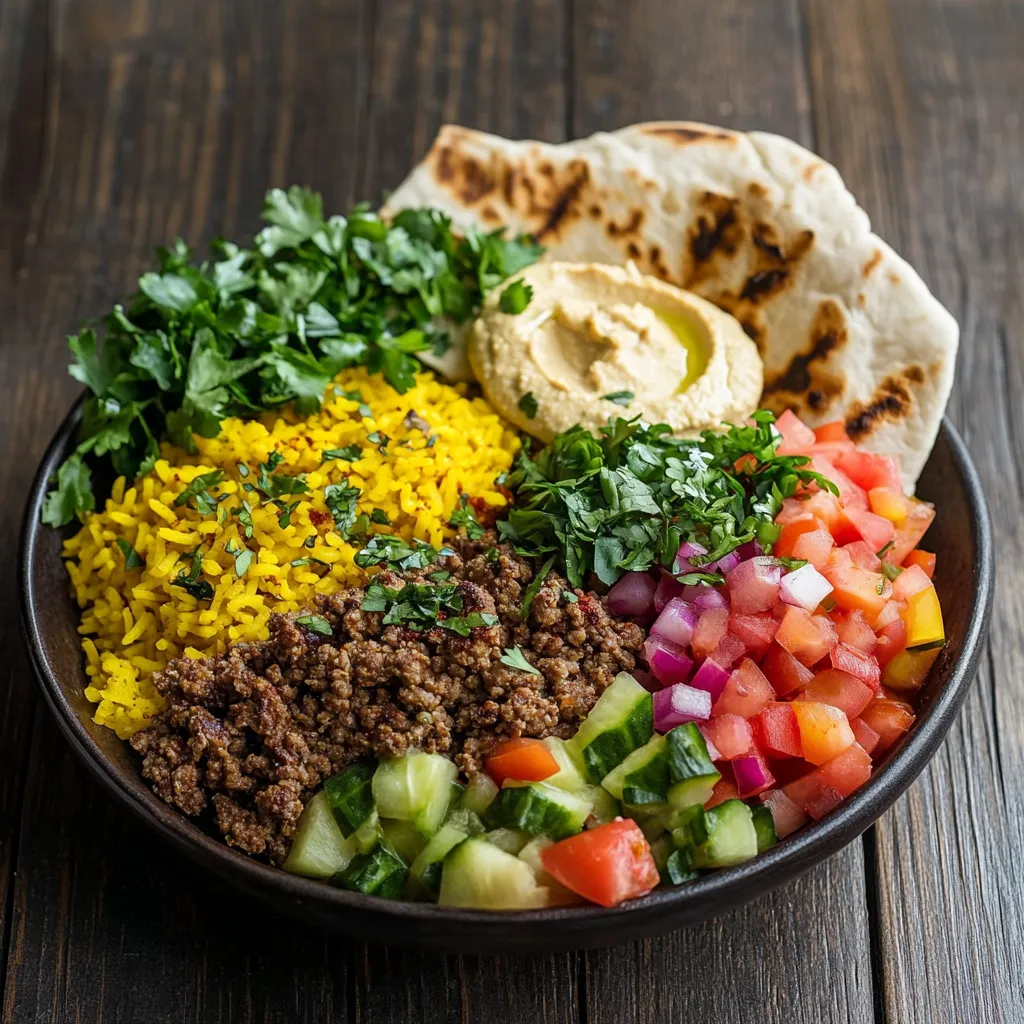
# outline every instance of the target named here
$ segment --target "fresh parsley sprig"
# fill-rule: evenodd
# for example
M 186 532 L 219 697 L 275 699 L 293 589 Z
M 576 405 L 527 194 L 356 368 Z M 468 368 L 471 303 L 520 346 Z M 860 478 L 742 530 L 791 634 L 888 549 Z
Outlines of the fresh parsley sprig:
M 293 401 L 302 415 L 316 410 L 333 377 L 346 366 L 365 365 L 403 393 L 413 386 L 420 351 L 444 351 L 448 336 L 434 324 L 443 317 L 460 324 L 475 315 L 486 293 L 537 259 L 543 250 L 528 238 L 504 239 L 501 231 L 453 233 L 449 218 L 435 209 L 404 210 L 387 223 L 366 205 L 358 206 L 347 216 L 325 216 L 320 195 L 302 187 L 267 192 L 263 210 L 265 225 L 248 249 L 224 240 L 214 242 L 210 259 L 197 264 L 182 240 L 159 251 L 156 269 L 141 276 L 137 293 L 106 316 L 69 338 L 70 374 L 89 389 L 75 451 L 60 469 L 42 512 L 43 523 L 59 527 L 95 508 L 93 473 L 134 477 L 151 470 L 166 439 L 195 454 L 194 435 L 216 437 L 226 416 L 249 417 Z

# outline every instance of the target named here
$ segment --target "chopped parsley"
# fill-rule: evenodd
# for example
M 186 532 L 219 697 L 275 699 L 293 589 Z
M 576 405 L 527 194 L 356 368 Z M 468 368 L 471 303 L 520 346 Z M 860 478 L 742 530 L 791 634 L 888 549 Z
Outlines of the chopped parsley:
M 130 570 L 141 567 L 145 564 L 143 559 L 129 542 L 122 538 L 117 538 L 116 543 L 124 557 L 126 570 Z
M 254 555 L 252 551 L 247 548 L 241 547 L 235 547 L 230 540 L 225 546 L 225 551 L 230 555 L 234 557 L 234 570 L 237 578 L 244 576 L 253 559 Z
M 370 514 L 370 519 L 372 523 L 380 525 L 390 525 L 390 520 L 386 512 L 380 508 L 374 508 Z
M 499 533 L 520 555 L 557 562 L 573 588 L 581 588 L 592 571 L 609 587 L 626 571 L 646 571 L 655 566 L 671 567 L 682 540 L 696 541 L 708 549 L 706 555 L 691 559 L 691 570 L 676 576 L 685 583 L 718 583 L 722 577 L 700 569 L 755 538 L 768 553 L 780 532 L 774 521 L 783 501 L 811 482 L 836 494 L 836 486 L 809 468 L 807 456 L 778 456 L 779 436 L 773 431 L 774 415 L 762 409 L 754 414 L 750 425 L 734 426 L 722 433 L 706 430 L 698 440 L 673 437 L 670 426 L 644 424 L 640 418 L 611 420 L 596 436 L 579 425 L 563 433 L 533 456 L 523 449 L 508 483 L 518 494 L 507 520 L 498 522 Z
M 361 449 L 359 445 L 354 444 L 346 446 L 322 451 L 321 456 L 322 463 L 332 460 L 340 460 L 352 462 L 357 461 L 361 456 Z
M 903 572 L 903 568 L 887 561 L 883 559 L 881 561 L 881 572 L 889 581 L 895 581 L 898 577 Z M 880 594 L 884 592 L 884 589 L 879 591 Z
M 211 600 L 214 595 L 213 587 L 207 580 L 200 580 L 202 555 L 201 548 L 197 547 L 194 551 L 180 556 L 179 561 L 184 561 L 188 565 L 188 569 L 182 569 L 171 582 L 172 586 L 177 586 L 183 589 L 197 600 Z
M 259 474 L 256 486 L 268 498 L 272 500 L 286 495 L 304 494 L 308 491 L 305 474 L 294 476 L 274 473 L 276 469 L 283 461 L 283 456 L 276 450 L 270 454 L 266 462 L 259 463 Z
M 505 648 L 504 653 L 499 660 L 503 664 L 511 668 L 537 676 L 541 675 L 540 671 L 533 666 L 525 657 L 518 645 L 511 648 Z
M 378 451 L 382 454 L 386 454 L 387 447 L 390 441 L 390 437 L 385 433 L 378 431 L 374 431 L 367 435 L 367 440 L 372 444 L 376 446 Z
M 563 590 L 562 595 L 565 601 L 570 604 L 574 604 L 578 603 L 578 596 L 573 591 Z
M 634 392 L 627 390 L 623 390 L 604 395 L 602 398 L 615 404 L 625 407 L 629 406 L 635 398 Z
M 453 511 L 448 524 L 455 529 L 464 529 L 468 540 L 478 540 L 485 534 L 485 529 L 477 520 L 473 508 L 469 503 L 467 494 L 461 494 L 460 499 L 460 507 Z
M 360 489 L 346 484 L 334 484 L 327 486 L 324 490 L 324 501 L 333 518 L 338 533 L 344 538 L 351 537 L 356 520 L 356 503 L 361 493 Z
M 510 283 L 501 293 L 499 299 L 499 308 L 502 313 L 515 315 L 521 313 L 526 309 L 533 297 L 533 287 L 519 279 Z
M 216 486 L 222 481 L 224 475 L 221 470 L 216 470 L 200 475 L 193 479 L 174 501 L 174 506 L 179 507 L 187 505 L 195 498 L 194 508 L 202 515 L 212 514 L 217 509 L 217 500 L 210 495 L 209 488 Z
M 315 615 L 308 615 L 306 616 L 301 616 L 295 619 L 295 624 L 317 634 L 329 637 L 333 637 L 333 631 L 331 625 L 325 618 Z
M 237 462 L 237 470 L 240 477 L 244 479 L 248 477 L 250 471 L 247 465 L 243 462 Z
M 456 583 L 442 582 L 435 586 L 423 583 L 408 583 L 400 588 L 390 588 L 378 583 L 371 582 L 364 593 L 361 609 L 367 612 L 383 612 L 382 625 L 399 624 L 416 632 L 439 627 L 466 638 L 473 628 L 495 626 L 499 617 L 490 613 L 472 612 L 466 615 L 455 614 L 463 611 L 463 600 Z
M 411 545 L 398 535 L 375 534 L 355 556 L 355 564 L 361 568 L 367 568 L 377 565 L 385 565 L 394 572 L 403 573 L 415 569 L 423 568 L 435 562 L 440 554 L 451 554 L 450 549 L 443 549 L 439 552 L 428 543 L 414 540 Z
M 540 570 L 534 577 L 525 590 L 520 608 L 520 618 L 522 622 L 526 622 L 533 602 L 540 590 L 547 576 L 550 572 L 555 562 L 556 557 L 553 553 L 546 561 Z
M 243 528 L 244 535 L 246 539 L 252 539 L 254 528 L 251 513 L 251 507 L 247 502 L 243 501 L 241 507 L 231 509 L 231 514 L 237 517 Z
M 289 526 L 291 521 L 291 517 L 301 500 L 297 500 L 290 503 L 279 501 L 274 502 L 280 510 L 278 518 L 278 526 L 283 529 Z
M 538 401 L 532 392 L 528 391 L 522 396 L 517 404 L 519 408 L 527 418 L 532 420 L 536 417 L 538 410 Z
M 349 366 L 364 366 L 402 393 L 414 385 L 419 352 L 442 350 L 448 343 L 447 333 L 436 325 L 442 318 L 462 324 L 476 315 L 486 294 L 538 259 L 543 249 L 527 237 L 505 239 L 502 232 L 454 231 L 449 218 L 436 209 L 408 209 L 385 221 L 363 204 L 346 215 L 325 216 L 320 195 L 302 187 L 269 190 L 263 205 L 264 227 L 247 248 L 222 239 L 214 243 L 210 259 L 199 262 L 181 239 L 158 251 L 157 267 L 141 276 L 134 296 L 69 339 L 71 375 L 88 389 L 77 447 L 59 471 L 41 514 L 46 525 L 61 526 L 95 508 L 94 480 L 122 475 L 132 479 L 151 470 L 166 440 L 196 455 L 195 436 L 216 437 L 226 416 L 249 417 L 293 403 L 300 416 L 315 412 L 336 373 Z M 359 415 L 370 418 L 371 410 L 360 400 Z

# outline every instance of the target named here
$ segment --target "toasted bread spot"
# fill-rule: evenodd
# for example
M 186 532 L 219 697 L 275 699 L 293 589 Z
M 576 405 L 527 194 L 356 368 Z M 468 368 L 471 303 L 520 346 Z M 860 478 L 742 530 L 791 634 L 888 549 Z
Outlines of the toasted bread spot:
M 610 220 L 606 226 L 606 231 L 610 238 L 614 239 L 634 235 L 638 232 L 642 225 L 644 218 L 644 210 L 637 208 L 631 211 L 628 221 L 620 225 Z
M 812 162 L 805 167 L 802 173 L 802 177 L 805 182 L 810 183 L 817 172 L 821 170 L 824 165 L 819 162 Z
M 599 204 L 595 203 L 590 205 L 588 212 L 591 218 L 596 219 L 602 218 L 603 212 L 602 208 Z
M 887 422 L 900 422 L 909 416 L 913 407 L 912 384 L 923 382 L 924 375 L 919 366 L 912 366 L 899 373 L 888 376 L 879 384 L 869 402 L 856 404 L 849 412 L 846 419 L 846 427 L 851 439 L 858 441 L 870 435 L 877 427 Z
M 690 252 L 695 265 L 694 276 L 699 276 L 698 266 L 708 263 L 719 252 L 732 256 L 743 237 L 743 228 L 739 220 L 739 202 L 736 198 L 705 191 L 700 198 L 700 211 L 690 237 Z
M 452 147 L 442 146 L 438 153 L 435 175 L 438 182 L 444 185 L 467 205 L 473 205 L 494 190 L 496 184 L 495 179 L 487 169 L 471 157 L 462 157 Z
M 486 221 L 494 223 L 498 223 L 502 220 L 500 215 L 493 205 L 489 204 L 489 203 L 482 208 L 481 213 L 482 218 Z
M 833 299 L 826 299 L 819 306 L 811 331 L 811 342 L 807 351 L 793 357 L 788 366 L 765 385 L 764 394 L 765 404 L 776 411 L 792 408 L 799 412 L 803 406 L 813 412 L 820 412 L 842 394 L 845 383 L 841 375 L 832 372 L 822 365 L 831 353 L 843 347 L 849 339 L 843 309 Z
M 881 262 L 883 258 L 882 250 L 876 249 L 868 260 L 863 264 L 862 272 L 865 278 L 869 277 Z
M 889 272 L 889 279 L 892 284 L 896 285 L 900 284 L 900 279 L 898 275 L 894 272 Z
M 629 258 L 636 260 L 641 257 L 642 252 L 638 245 L 634 241 L 630 240 L 627 244 L 626 251 Z
M 675 215 L 681 212 L 682 208 L 681 204 L 675 193 L 669 191 L 662 196 L 661 207 L 663 212 L 669 215 Z
M 920 366 L 913 364 L 904 369 L 904 376 L 911 382 L 917 384 L 922 384 L 925 380 L 925 372 Z
M 790 273 L 784 268 L 773 268 L 755 272 L 745 282 L 740 296 L 741 300 L 753 301 L 766 298 L 783 287 Z
M 570 177 L 568 183 L 556 192 L 545 219 L 536 233 L 538 241 L 549 235 L 557 235 L 560 226 L 576 218 L 584 192 L 589 181 L 589 169 L 585 161 L 577 160 L 572 162 L 565 168 Z
M 703 140 L 730 140 L 734 138 L 730 133 L 708 129 L 694 125 L 655 124 L 650 126 L 645 126 L 640 129 L 645 134 L 666 138 L 681 145 Z
M 768 198 L 769 193 L 767 188 L 759 182 L 755 181 L 748 184 L 748 192 L 753 198 L 761 200 Z

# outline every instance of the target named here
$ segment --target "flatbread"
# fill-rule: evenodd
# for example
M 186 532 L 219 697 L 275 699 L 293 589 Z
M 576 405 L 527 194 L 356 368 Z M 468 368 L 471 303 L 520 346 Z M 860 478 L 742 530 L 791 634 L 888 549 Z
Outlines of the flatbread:
M 869 449 L 899 457 L 907 486 L 912 489 L 931 449 L 952 384 L 959 326 L 910 266 L 870 230 L 869 219 L 845 187 L 835 168 L 792 141 L 764 132 L 741 133 L 689 122 L 659 122 L 635 125 L 562 145 L 510 140 L 454 126 L 443 127 L 427 155 L 389 199 L 384 213 L 425 204 L 443 209 L 460 228 L 506 229 L 534 234 L 554 259 L 622 264 L 631 260 L 643 271 L 693 291 L 735 315 L 757 344 L 765 365 L 763 405 L 778 412 L 790 408 L 812 425 L 843 419 L 852 437 Z M 458 349 L 441 368 L 462 376 L 468 367 Z

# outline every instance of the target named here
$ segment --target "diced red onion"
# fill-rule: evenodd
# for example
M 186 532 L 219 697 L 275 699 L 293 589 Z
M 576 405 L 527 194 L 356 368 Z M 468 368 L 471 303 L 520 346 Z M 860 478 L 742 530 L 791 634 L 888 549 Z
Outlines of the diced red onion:
M 713 762 L 717 762 L 723 760 L 722 754 L 711 739 L 702 731 L 702 735 L 706 745 L 709 759 Z
M 727 576 L 741 561 L 740 555 L 735 551 L 725 554 L 722 558 L 705 566 L 706 571 L 720 573 Z
M 755 539 L 745 543 L 735 550 L 741 562 L 764 554 L 763 548 Z
M 707 549 L 698 543 L 693 541 L 684 541 L 679 547 L 676 558 L 677 563 L 686 561 L 685 562 L 689 563 L 691 559 L 698 556 L 702 556 L 707 554 Z
M 644 654 L 653 675 L 665 686 L 686 682 L 692 670 L 693 662 L 682 647 L 659 635 L 653 633 L 644 644 Z
M 711 696 L 705 691 L 682 684 L 675 684 L 656 692 L 653 697 L 654 727 L 657 732 L 664 733 L 678 725 L 693 721 L 706 721 L 710 714 L 711 706 Z
M 673 598 L 681 595 L 684 589 L 682 585 L 670 575 L 664 574 L 659 581 L 654 596 L 654 609 L 656 613 L 660 613 L 668 602 Z
M 611 588 L 607 596 L 608 610 L 617 615 L 638 616 L 648 613 L 652 609 L 657 583 L 645 572 L 626 572 Z
M 807 815 L 800 806 L 793 801 L 787 794 L 780 789 L 772 789 L 761 794 L 760 799 L 771 811 L 777 836 L 782 839 L 791 834 L 801 827 L 809 820 Z
M 809 563 L 784 575 L 781 580 L 779 594 L 783 602 L 800 607 L 812 613 L 824 598 L 833 591 L 833 587 L 828 581 L 812 564 Z
M 751 614 L 772 609 L 778 595 L 782 576 L 782 566 L 776 559 L 766 556 L 758 556 L 740 563 L 729 575 L 726 579 L 732 610 L 739 614 Z
M 728 600 L 725 595 L 712 587 L 702 585 L 699 589 L 700 591 L 693 601 L 694 607 L 701 612 L 713 609 L 727 609 L 729 606 Z
M 730 671 L 717 664 L 710 656 L 699 666 L 690 683 L 692 687 L 705 690 L 709 693 L 713 702 L 718 700 L 725 687 L 730 675 Z
M 731 761 L 737 787 L 740 797 L 744 799 L 758 794 L 775 783 L 775 779 L 762 756 L 757 753 L 748 753 L 735 758 Z
M 698 617 L 693 608 L 681 599 L 677 597 L 669 601 L 651 628 L 651 633 L 666 638 L 679 646 L 684 647 L 690 643 Z

